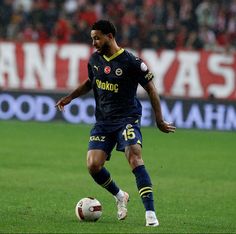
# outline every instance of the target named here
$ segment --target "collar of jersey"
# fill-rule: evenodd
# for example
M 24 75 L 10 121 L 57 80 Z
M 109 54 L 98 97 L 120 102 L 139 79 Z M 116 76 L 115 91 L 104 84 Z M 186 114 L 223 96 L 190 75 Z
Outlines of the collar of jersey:
M 124 52 L 124 49 L 122 48 L 110 57 L 108 57 L 105 55 L 103 55 L 104 59 L 108 61 L 108 62 L 120 55 L 120 54 Z

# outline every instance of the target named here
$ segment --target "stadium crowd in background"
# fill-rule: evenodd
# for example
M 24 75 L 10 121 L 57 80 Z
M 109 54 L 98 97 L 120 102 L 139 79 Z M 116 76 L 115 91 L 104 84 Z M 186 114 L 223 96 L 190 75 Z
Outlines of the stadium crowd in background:
M 146 48 L 163 49 L 180 49 L 184 48 L 189 49 L 199 49 L 220 50 L 224 48 L 232 50 L 236 50 L 236 0 L 159 0 L 59 0 L 0 0 L 0 40 L 18 41 L 52 42 L 65 43 L 70 42 L 91 44 L 88 40 L 90 36 L 90 27 L 94 21 L 102 18 L 111 19 L 118 28 L 119 34 L 118 42 L 124 47 L 130 47 L 136 49 Z

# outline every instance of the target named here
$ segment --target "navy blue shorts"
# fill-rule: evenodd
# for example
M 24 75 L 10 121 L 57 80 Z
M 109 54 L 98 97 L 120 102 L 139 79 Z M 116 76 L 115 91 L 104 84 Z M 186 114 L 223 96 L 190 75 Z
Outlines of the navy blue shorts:
M 124 152 L 126 146 L 137 144 L 140 144 L 142 147 L 142 135 L 140 129 L 140 120 L 137 118 L 126 118 L 121 121 L 114 123 L 96 123 L 95 125 L 90 132 L 90 138 L 89 143 L 88 150 L 95 149 L 99 149 L 104 151 L 108 155 L 107 160 L 109 160 L 111 155 L 111 153 L 115 146 L 117 151 L 122 151 Z

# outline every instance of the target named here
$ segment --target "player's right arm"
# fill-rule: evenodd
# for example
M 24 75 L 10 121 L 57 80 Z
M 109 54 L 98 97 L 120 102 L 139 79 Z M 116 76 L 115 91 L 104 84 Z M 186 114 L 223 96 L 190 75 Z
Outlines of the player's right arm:
M 80 85 L 73 91 L 68 95 L 62 98 L 56 103 L 56 107 L 61 111 L 64 111 L 64 106 L 68 104 L 74 99 L 83 95 L 89 92 L 92 88 L 91 82 L 90 79 L 88 79 L 85 81 Z

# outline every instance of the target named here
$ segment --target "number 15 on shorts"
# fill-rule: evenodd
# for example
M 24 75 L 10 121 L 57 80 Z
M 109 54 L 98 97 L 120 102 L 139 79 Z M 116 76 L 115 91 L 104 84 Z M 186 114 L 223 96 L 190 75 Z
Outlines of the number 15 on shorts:
M 130 140 L 135 138 L 135 133 L 133 128 L 127 128 L 126 130 L 125 128 L 122 134 L 124 137 L 125 141 Z

